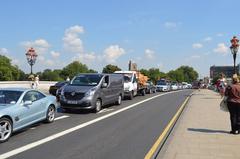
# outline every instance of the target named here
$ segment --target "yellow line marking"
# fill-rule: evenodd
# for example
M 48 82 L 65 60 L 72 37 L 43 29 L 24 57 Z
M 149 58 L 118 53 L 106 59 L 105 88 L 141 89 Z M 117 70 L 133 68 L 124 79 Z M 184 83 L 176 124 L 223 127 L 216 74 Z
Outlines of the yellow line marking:
M 180 114 L 181 112 L 184 108 L 191 95 L 187 97 L 177 112 L 166 127 L 165 128 L 163 132 L 159 137 L 152 147 L 147 154 L 144 159 L 151 159 L 153 155 L 156 151 L 159 146 L 159 145 L 165 137 L 172 126 L 177 119 L 177 118 Z

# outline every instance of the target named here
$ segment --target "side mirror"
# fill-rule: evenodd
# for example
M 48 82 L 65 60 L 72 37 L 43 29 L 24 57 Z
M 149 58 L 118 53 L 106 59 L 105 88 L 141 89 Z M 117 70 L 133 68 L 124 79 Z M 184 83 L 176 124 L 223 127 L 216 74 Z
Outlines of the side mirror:
M 29 100 L 24 102 L 24 106 L 32 105 L 32 101 Z
M 106 83 L 102 83 L 102 88 L 107 88 L 108 84 Z

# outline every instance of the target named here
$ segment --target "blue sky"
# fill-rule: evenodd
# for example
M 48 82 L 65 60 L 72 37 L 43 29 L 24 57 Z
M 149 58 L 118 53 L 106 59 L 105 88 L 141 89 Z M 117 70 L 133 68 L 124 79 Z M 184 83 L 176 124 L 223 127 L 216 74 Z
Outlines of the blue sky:
M 9 0 L 0 2 L 1 7 L 0 14 L 0 54 L 4 54 L 12 59 L 12 63 L 17 65 L 26 72 L 31 71 L 26 61 L 25 53 L 28 47 L 34 47 L 39 55 L 36 63 L 34 66 L 34 71 L 42 71 L 47 68 L 54 69 L 62 68 L 74 60 L 78 60 L 83 63 L 87 64 L 89 68 L 101 71 L 104 66 L 108 64 L 112 64 L 117 65 L 123 69 L 127 69 L 127 64 L 130 59 L 136 62 L 139 68 L 149 68 L 153 67 L 158 68 L 164 72 L 174 69 L 182 65 L 187 65 L 191 66 L 198 71 L 201 77 L 205 76 L 209 76 L 209 67 L 212 65 L 232 65 L 233 61 L 229 48 L 231 39 L 233 35 L 239 36 L 239 29 L 240 23 L 238 19 L 240 2 L 236 0 L 203 0 L 199 1 L 185 0 L 178 1 L 148 0 L 107 0 L 103 1 L 91 0 L 53 0 L 49 1 L 45 0 L 37 1 L 24 0 L 18 1 Z M 239 62 L 239 56 L 236 61 Z

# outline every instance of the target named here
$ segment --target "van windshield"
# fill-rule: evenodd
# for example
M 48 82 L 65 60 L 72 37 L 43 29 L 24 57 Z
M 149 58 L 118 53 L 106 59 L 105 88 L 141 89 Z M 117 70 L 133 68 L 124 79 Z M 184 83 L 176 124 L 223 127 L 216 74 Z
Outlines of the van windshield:
M 132 74 L 126 74 L 128 73 L 122 75 L 124 75 L 124 82 L 131 82 L 132 76 Z
M 101 77 L 102 79 L 103 75 L 81 75 L 76 77 L 72 80 L 72 81 L 70 85 L 85 86 L 94 86 L 98 85 L 101 80 Z

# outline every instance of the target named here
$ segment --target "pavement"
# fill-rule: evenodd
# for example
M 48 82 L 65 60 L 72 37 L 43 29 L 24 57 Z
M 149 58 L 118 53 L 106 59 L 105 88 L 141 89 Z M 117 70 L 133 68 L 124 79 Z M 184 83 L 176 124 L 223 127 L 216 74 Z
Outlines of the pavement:
M 229 113 L 221 111 L 219 105 L 221 98 L 219 94 L 211 90 L 203 89 L 199 91 L 197 89 L 193 94 L 188 103 L 183 113 L 177 122 L 174 128 L 160 152 L 156 158 L 159 159 L 240 159 L 239 147 L 240 143 L 240 135 L 235 135 L 229 134 L 230 128 L 230 122 Z

